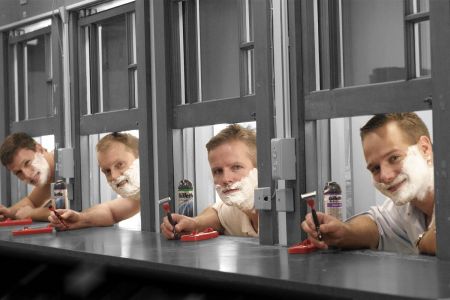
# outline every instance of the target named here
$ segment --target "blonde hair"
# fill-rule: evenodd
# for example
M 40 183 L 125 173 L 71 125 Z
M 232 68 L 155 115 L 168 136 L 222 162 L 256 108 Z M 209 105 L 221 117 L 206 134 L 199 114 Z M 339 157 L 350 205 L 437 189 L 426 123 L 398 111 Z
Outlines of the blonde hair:
M 237 124 L 231 124 L 222 130 L 216 135 L 210 139 L 206 146 L 208 153 L 212 150 L 223 144 L 233 141 L 240 141 L 247 145 L 249 149 L 249 156 L 255 168 L 257 164 L 256 133 L 254 129 L 248 128 L 243 127 Z
M 139 156 L 139 142 L 138 138 L 128 133 L 123 133 L 115 132 L 109 134 L 105 136 L 97 143 L 96 147 L 96 151 L 99 152 L 104 152 L 109 149 L 109 148 L 113 142 L 116 142 L 124 144 L 133 154 L 137 159 Z

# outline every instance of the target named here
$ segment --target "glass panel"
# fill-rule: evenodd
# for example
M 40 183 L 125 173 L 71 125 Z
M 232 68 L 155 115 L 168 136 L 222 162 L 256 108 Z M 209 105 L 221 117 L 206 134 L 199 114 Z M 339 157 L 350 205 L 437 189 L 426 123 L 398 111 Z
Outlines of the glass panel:
M 357 85 L 397 80 L 406 78 L 405 65 L 404 42 L 404 23 L 403 0 L 381 0 L 377 1 L 367 0 L 342 0 L 342 16 L 344 82 L 345 86 Z
M 129 15 L 130 19 L 130 37 L 131 39 L 129 47 L 130 48 L 129 53 L 129 63 L 131 64 L 135 64 L 136 62 L 136 32 L 135 28 L 136 24 L 135 23 L 135 13 L 132 13 Z
M 101 86 L 100 91 L 100 100 L 103 105 L 102 111 L 109 111 L 129 108 L 128 73 L 128 56 L 127 51 L 128 49 L 127 38 L 126 15 L 120 15 L 103 22 L 99 25 L 99 38 L 101 42 L 100 48 L 101 54 L 101 58 L 99 62 L 101 71 L 99 81 Z
M 50 111 L 49 106 L 52 102 L 49 100 L 52 96 L 51 89 L 48 88 L 47 81 L 49 78 L 49 74 L 47 74 L 48 66 L 46 69 L 46 63 L 49 63 L 50 59 L 50 52 L 46 53 L 45 36 L 41 36 L 26 42 L 25 53 L 27 73 L 26 72 L 27 91 L 28 119 L 44 117 L 48 116 Z
M 239 34 L 240 30 L 239 6 L 237 1 L 206 0 L 208 1 L 199 1 L 200 46 L 201 82 L 201 100 L 207 100 L 236 97 L 240 97 L 240 90 L 239 61 L 240 50 L 239 46 L 240 42 Z
M 245 95 L 250 95 L 255 93 L 254 86 L 254 49 L 244 51 L 244 72 L 243 77 L 246 78 L 245 91 Z
M 98 164 L 96 146 L 99 140 L 109 133 L 104 133 L 102 134 L 94 134 L 89 136 L 89 175 L 90 206 L 109 201 L 120 197 L 110 186 L 105 176 L 101 171 Z M 141 224 L 140 213 L 118 223 L 118 226 L 129 229 L 140 230 L 141 228 Z M 132 130 L 130 131 L 125 131 L 122 133 L 128 133 L 139 138 L 139 134 L 138 130 Z
M 427 76 L 431 75 L 431 70 L 430 35 L 430 30 L 429 21 L 425 21 L 418 24 L 419 28 L 419 35 L 418 39 L 419 41 L 420 53 L 419 57 L 420 61 L 416 62 L 420 67 L 420 74 L 417 76 Z
M 368 210 L 370 206 L 382 204 L 386 197 L 373 187 L 373 182 L 371 174 L 366 168 L 366 163 L 361 142 L 360 133 L 360 128 L 373 116 L 362 116 L 358 117 L 330 119 L 330 143 L 332 146 L 332 151 L 330 151 L 331 171 L 331 178 L 325 178 L 324 181 L 332 180 L 337 182 L 341 187 L 346 208 L 346 218 L 350 217 L 355 214 Z M 421 111 L 417 113 L 427 126 L 431 137 L 433 136 L 432 127 L 432 111 Z
M 252 23 L 253 25 L 252 19 L 251 8 L 249 0 L 243 0 L 242 3 L 242 24 L 241 29 L 242 27 L 241 36 L 241 40 L 244 42 L 249 42 L 253 40 L 253 30 Z
M 12 199 L 12 204 L 16 203 L 20 200 L 28 195 L 33 190 L 34 186 L 21 181 L 15 176 L 11 176 L 11 189 L 13 198 Z M 47 136 L 33 137 L 36 142 L 42 145 L 48 152 L 54 151 L 55 146 L 54 135 L 45 135 Z
M 429 0 L 418 0 L 418 12 L 429 12 Z
M 82 103 L 81 108 L 81 112 L 83 115 L 87 114 L 91 114 L 91 87 L 90 85 L 91 81 L 90 58 L 90 42 L 89 44 L 90 36 L 90 29 L 87 25 L 86 27 L 82 28 L 81 32 L 80 53 L 79 51 L 80 63 L 80 102 Z
M 173 130 L 173 147 L 175 195 L 177 195 L 178 187 L 183 179 L 189 180 L 193 186 L 194 201 L 193 214 L 196 215 L 201 212 L 210 205 L 214 204 L 218 196 L 216 193 L 209 163 L 207 150 L 205 146 L 210 139 L 221 130 L 225 128 L 228 124 L 218 124 L 211 126 L 204 126 L 192 128 L 186 128 L 177 130 Z M 247 122 L 245 123 L 238 123 L 243 126 L 256 129 L 256 122 Z M 177 200 L 175 210 L 181 212 L 183 212 L 178 209 L 183 208 Z

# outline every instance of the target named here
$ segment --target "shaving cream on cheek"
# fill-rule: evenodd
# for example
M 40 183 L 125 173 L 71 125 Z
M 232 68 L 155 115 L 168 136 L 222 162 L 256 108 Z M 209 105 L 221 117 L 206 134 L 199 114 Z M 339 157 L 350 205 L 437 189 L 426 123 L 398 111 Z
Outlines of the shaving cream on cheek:
M 257 179 L 257 169 L 253 168 L 246 177 L 237 182 L 225 187 L 219 186 L 221 185 L 216 185 L 216 190 L 218 193 L 220 198 L 225 204 L 230 206 L 234 206 L 244 211 L 252 210 L 254 207 L 254 189 L 258 186 Z M 226 193 L 231 190 L 237 190 L 233 191 Z
M 40 186 L 42 186 L 46 184 L 48 180 L 48 178 L 50 171 L 50 167 L 48 162 L 45 158 L 41 153 L 35 152 L 35 157 L 31 163 L 31 164 L 35 171 L 33 177 L 38 173 L 40 173 L 39 178 L 39 182 L 35 183 L 35 185 Z

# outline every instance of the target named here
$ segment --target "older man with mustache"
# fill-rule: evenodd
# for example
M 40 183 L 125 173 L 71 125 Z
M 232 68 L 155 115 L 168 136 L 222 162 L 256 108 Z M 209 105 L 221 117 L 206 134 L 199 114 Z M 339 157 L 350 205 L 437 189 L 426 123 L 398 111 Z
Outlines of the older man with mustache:
M 0 220 L 7 218 L 16 219 L 31 218 L 36 221 L 43 221 L 47 219 L 49 215 L 49 209 L 41 206 L 51 198 L 50 184 L 54 179 L 54 156 L 52 152 L 48 152 L 45 148 L 26 133 L 19 132 L 11 134 L 7 137 L 0 147 L 0 159 L 3 165 L 23 182 L 34 186 L 31 193 L 10 207 L 0 206 Z
M 432 144 L 428 130 L 422 120 L 414 113 L 394 113 L 375 115 L 361 129 L 361 135 L 364 153 L 367 164 L 367 168 L 372 174 L 374 185 L 378 190 L 389 198 L 382 205 L 373 207 L 368 212 L 355 216 L 343 223 L 328 215 L 318 213 L 323 241 L 318 240 L 314 223 L 309 213 L 301 226 L 315 245 L 320 248 L 331 246 L 354 249 L 361 248 L 368 248 L 405 253 L 424 253 L 434 255 L 436 250 L 436 232 L 434 218 L 434 188 Z
M 207 143 L 208 158 L 216 190 L 221 200 L 206 209 L 197 216 L 193 218 L 177 214 L 172 214 L 172 219 L 177 225 L 173 226 L 165 216 L 161 225 L 161 232 L 169 239 L 173 239 L 182 234 L 186 234 L 196 231 L 202 231 L 209 227 L 227 235 L 254 237 L 258 236 L 258 214 L 254 206 L 254 190 L 257 186 L 256 153 L 256 136 L 255 131 L 233 123 L 221 131 Z
M 126 133 L 112 133 L 103 137 L 97 144 L 97 157 L 100 168 L 112 189 L 121 197 L 97 205 L 80 212 L 68 209 L 58 209 L 57 211 L 63 220 L 64 224 L 52 213 L 48 218 L 52 225 L 60 230 L 66 230 L 98 226 L 109 226 L 131 217 L 140 211 L 140 187 L 139 164 L 139 143 L 137 138 L 130 134 Z

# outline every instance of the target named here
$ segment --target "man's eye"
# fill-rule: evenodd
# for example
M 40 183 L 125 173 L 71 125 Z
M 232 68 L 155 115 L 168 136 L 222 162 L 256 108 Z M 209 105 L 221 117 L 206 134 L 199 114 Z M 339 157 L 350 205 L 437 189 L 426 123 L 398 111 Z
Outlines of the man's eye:
M 375 175 L 379 172 L 380 168 L 377 166 L 370 169 L 370 171 L 371 173 Z
M 221 174 L 221 170 L 214 170 L 212 171 L 213 175 L 217 175 Z
M 391 163 L 393 163 L 397 162 L 400 158 L 400 156 L 398 155 L 395 155 L 391 156 L 389 160 L 390 160 Z

